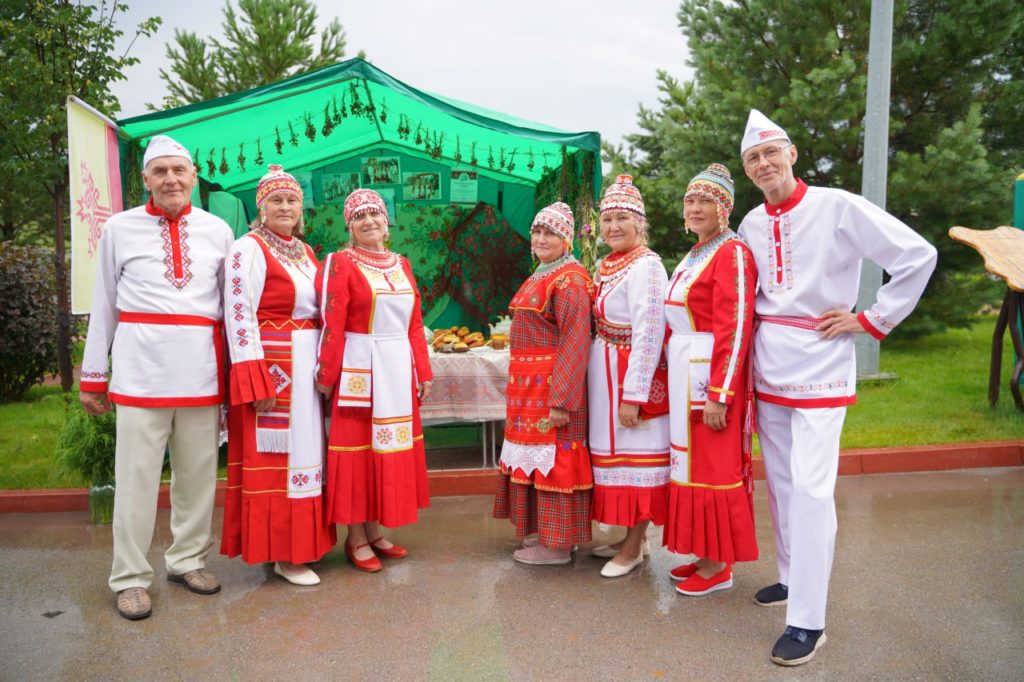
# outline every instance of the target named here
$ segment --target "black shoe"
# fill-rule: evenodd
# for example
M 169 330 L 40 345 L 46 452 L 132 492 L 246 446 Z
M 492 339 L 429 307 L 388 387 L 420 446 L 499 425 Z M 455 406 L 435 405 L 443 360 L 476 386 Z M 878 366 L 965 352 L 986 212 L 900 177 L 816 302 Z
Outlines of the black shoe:
M 797 666 L 805 663 L 812 659 L 817 649 L 827 641 L 823 630 L 808 630 L 787 625 L 785 632 L 777 641 L 771 653 L 770 659 L 773 663 L 784 666 Z
M 767 607 L 769 606 L 786 605 L 788 598 L 788 586 L 780 583 L 777 583 L 764 588 L 757 592 L 754 598 L 754 602 L 759 605 Z

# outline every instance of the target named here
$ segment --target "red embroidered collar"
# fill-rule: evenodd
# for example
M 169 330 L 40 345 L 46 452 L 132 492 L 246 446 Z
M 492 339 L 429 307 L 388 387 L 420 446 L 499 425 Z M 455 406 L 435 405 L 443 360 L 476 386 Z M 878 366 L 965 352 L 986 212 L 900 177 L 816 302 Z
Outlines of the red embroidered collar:
M 145 209 L 147 213 L 153 216 L 166 218 L 170 222 L 174 222 L 184 216 L 189 214 L 192 209 L 192 205 L 189 201 L 185 206 L 177 218 L 172 218 L 164 211 L 153 203 L 152 196 L 145 205 Z
M 766 200 L 764 205 L 766 212 L 770 215 L 774 215 L 787 213 L 797 206 L 806 194 L 808 187 L 800 178 L 796 179 L 797 186 L 793 193 L 781 203 L 775 205 L 769 204 Z

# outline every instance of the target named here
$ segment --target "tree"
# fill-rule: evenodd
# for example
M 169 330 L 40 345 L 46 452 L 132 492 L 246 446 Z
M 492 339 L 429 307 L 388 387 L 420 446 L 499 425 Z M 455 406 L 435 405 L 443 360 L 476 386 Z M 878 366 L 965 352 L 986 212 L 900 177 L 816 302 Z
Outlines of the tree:
M 160 76 L 166 82 L 170 94 L 163 105 L 177 105 L 197 102 L 256 87 L 336 63 L 344 57 L 345 35 L 338 20 L 334 19 L 320 36 L 319 50 L 315 52 L 313 40 L 316 34 L 317 9 L 310 0 L 238 0 L 239 15 L 229 1 L 224 8 L 223 43 L 215 38 L 205 39 L 190 31 L 175 30 L 175 43 L 167 45 L 166 54 L 171 63 L 170 72 L 160 69 Z
M 867 74 L 870 0 L 839 3 L 829 0 L 735 0 L 683 0 L 677 17 L 689 45 L 696 80 L 681 84 L 663 72 L 658 73 L 662 96 L 659 110 L 641 107 L 638 118 L 642 133 L 628 137 L 628 150 L 605 149 L 615 165 L 632 169 L 648 203 L 654 244 L 667 256 L 686 250 L 680 202 L 688 179 L 714 160 L 733 168 L 737 191 L 735 225 L 746 211 L 764 200 L 742 173 L 738 146 L 750 107 L 759 108 L 789 132 L 800 153 L 796 172 L 809 183 L 860 192 Z M 936 331 L 946 326 L 966 326 L 988 291 L 975 254 L 948 239 L 945 232 L 954 224 L 987 228 L 1010 220 L 1013 164 L 1022 158 L 1024 135 L 1019 119 L 1024 103 L 1024 6 L 1017 0 L 895 0 L 887 209 L 911 225 L 940 250 L 939 267 L 915 316 L 900 326 L 904 334 Z
M 24 2 L 0 4 L 0 61 L 5 65 L 0 74 L 0 155 L 3 176 L 18 174 L 19 184 L 5 185 L 0 197 L 5 209 L 30 194 L 46 196 L 49 206 L 43 218 L 53 234 L 54 266 L 57 301 L 57 354 L 62 387 L 66 392 L 72 387 L 70 302 L 66 255 L 65 226 L 69 200 L 68 191 L 67 128 L 65 106 L 67 96 L 76 95 L 111 117 L 120 109 L 116 98 L 110 93 L 109 84 L 121 78 L 124 70 L 138 61 L 125 55 L 114 56 L 115 41 L 124 34 L 112 25 L 116 14 L 127 9 L 127 5 L 101 1 L 98 7 L 65 0 L 32 0 Z M 159 17 L 140 23 L 134 37 L 151 35 L 160 24 Z

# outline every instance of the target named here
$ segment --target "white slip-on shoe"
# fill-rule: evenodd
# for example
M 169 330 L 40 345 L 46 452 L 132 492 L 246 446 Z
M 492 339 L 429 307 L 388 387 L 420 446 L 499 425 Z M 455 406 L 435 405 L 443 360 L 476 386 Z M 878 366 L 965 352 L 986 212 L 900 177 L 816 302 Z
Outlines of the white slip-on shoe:
M 283 578 L 290 583 L 301 586 L 312 586 L 320 584 L 320 580 L 317 574 L 307 567 L 303 566 L 289 565 L 289 568 L 284 568 L 281 562 L 275 562 L 274 567 L 274 573 Z
M 624 576 L 633 571 L 637 566 L 641 565 L 644 559 L 644 555 L 641 551 L 634 560 L 628 564 L 624 565 L 617 564 L 612 561 L 608 561 L 603 567 L 601 571 L 601 576 L 611 578 Z
M 614 548 L 610 545 L 600 545 L 591 550 L 592 555 L 601 558 L 612 558 L 619 553 L 619 549 Z M 651 550 L 649 542 L 646 538 L 641 545 L 641 551 L 643 556 L 647 557 L 651 555 Z

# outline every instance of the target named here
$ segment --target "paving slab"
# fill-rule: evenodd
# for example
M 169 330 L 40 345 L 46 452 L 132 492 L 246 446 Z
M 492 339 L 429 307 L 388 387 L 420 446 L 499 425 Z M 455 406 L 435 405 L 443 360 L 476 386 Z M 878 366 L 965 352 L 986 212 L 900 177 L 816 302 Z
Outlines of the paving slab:
M 517 543 L 509 522 L 490 519 L 490 497 L 438 498 L 415 525 L 389 534 L 411 552 L 376 575 L 357 572 L 337 549 L 316 566 L 323 584 L 310 588 L 295 587 L 274 576 L 268 565 L 251 566 L 216 554 L 208 564 L 225 586 L 217 596 L 198 596 L 167 582 L 160 554 L 170 543 L 167 511 L 160 512 L 151 556 L 158 573 L 152 591 L 154 615 L 134 623 L 118 617 L 105 582 L 111 561 L 110 527 L 89 525 L 85 512 L 0 515 L 0 680 L 150 679 L 155 680 L 233 679 L 538 680 L 959 679 L 1020 680 L 1024 668 L 1024 469 L 1002 469 L 841 477 L 838 486 L 840 529 L 830 597 L 827 643 L 811 663 L 797 669 L 781 669 L 768 662 L 769 649 L 784 627 L 784 608 L 760 608 L 750 601 L 756 589 L 775 581 L 774 552 L 763 484 L 754 495 L 762 559 L 735 567 L 735 588 L 698 599 L 676 595 L 666 574 L 679 560 L 660 547 L 633 575 L 611 580 L 598 576 L 602 562 L 582 547 L 567 567 L 526 567 L 510 561 Z M 615 530 L 595 528 L 595 545 L 617 538 Z M 649 533 L 657 546 L 661 530 Z

